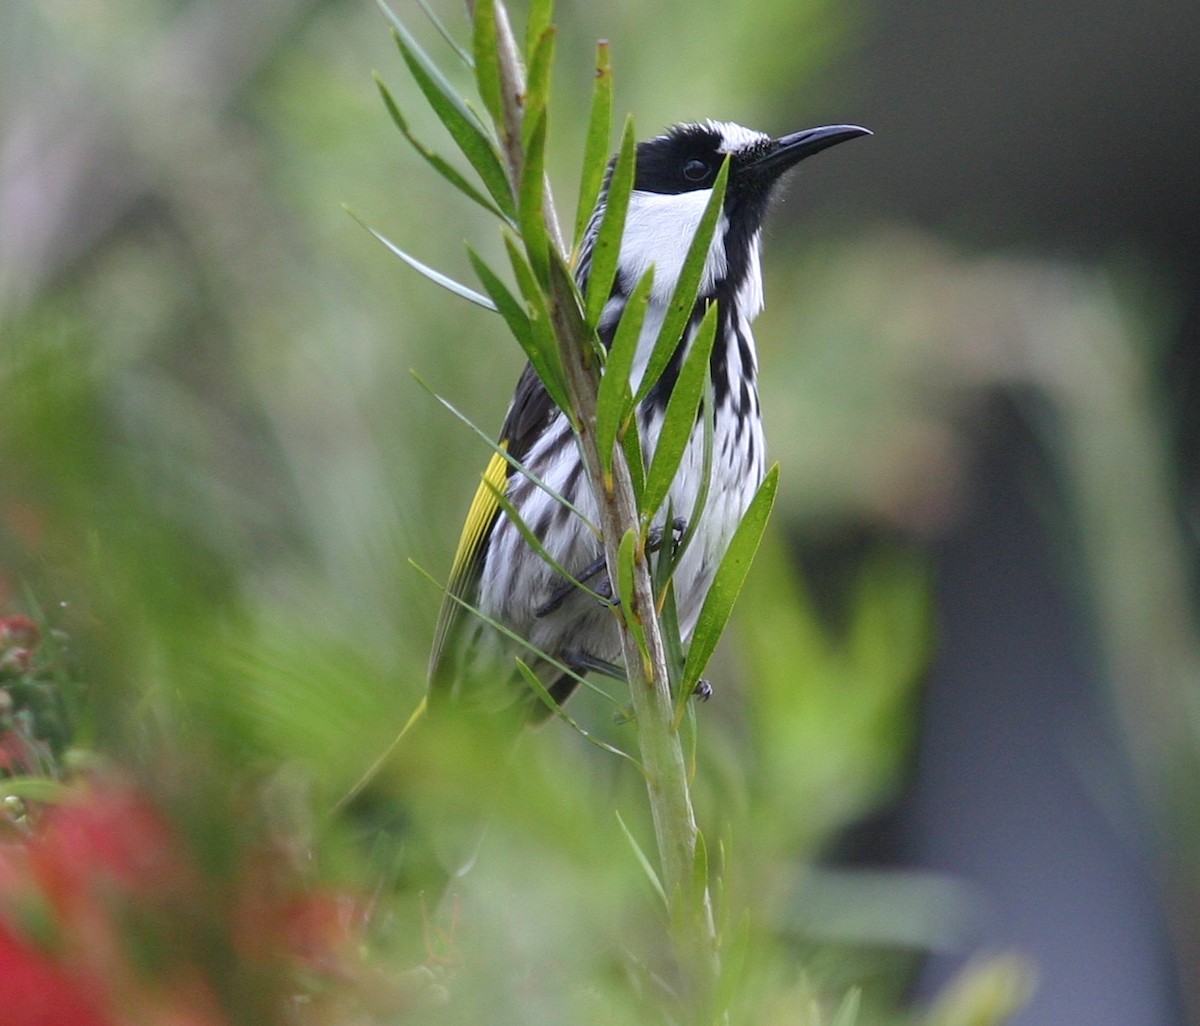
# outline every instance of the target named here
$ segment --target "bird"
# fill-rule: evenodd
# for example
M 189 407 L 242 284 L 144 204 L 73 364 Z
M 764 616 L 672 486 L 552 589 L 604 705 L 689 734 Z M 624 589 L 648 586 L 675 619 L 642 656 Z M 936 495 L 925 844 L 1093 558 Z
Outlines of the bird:
M 751 325 L 764 306 L 761 256 L 765 215 L 782 179 L 800 162 L 828 148 L 872 133 L 856 125 L 829 125 L 774 137 L 724 120 L 681 123 L 636 146 L 634 180 L 619 248 L 615 280 L 596 327 L 601 343 L 610 348 L 625 305 L 644 273 L 653 266 L 652 288 L 631 371 L 634 395 L 668 308 L 688 250 L 724 161 L 729 165 L 726 191 L 694 309 L 663 373 L 635 410 L 640 440 L 649 460 L 682 364 L 709 303 L 717 306 L 717 332 L 710 359 L 712 418 L 710 478 L 698 526 L 678 562 L 673 580 L 682 643 L 688 645 L 709 586 L 740 520 L 764 476 L 766 450 L 757 384 L 758 365 Z M 413 718 L 456 701 L 489 711 L 515 710 L 520 722 L 537 723 L 551 710 L 516 670 L 515 658 L 525 660 L 557 704 L 566 701 L 585 672 L 620 676 L 621 645 L 601 540 L 589 525 L 597 522 L 597 508 L 572 423 L 554 402 L 533 368 L 527 364 L 518 381 L 491 459 L 468 511 L 450 573 L 432 647 L 426 697 Z M 652 543 L 668 545 L 694 514 L 705 468 L 703 416 L 698 418 L 663 509 L 653 524 Z M 586 290 L 594 246 L 607 203 L 614 157 L 575 261 L 577 285 Z M 527 540 L 530 531 L 559 567 L 552 566 Z M 512 519 L 505 506 L 517 512 L 526 531 Z

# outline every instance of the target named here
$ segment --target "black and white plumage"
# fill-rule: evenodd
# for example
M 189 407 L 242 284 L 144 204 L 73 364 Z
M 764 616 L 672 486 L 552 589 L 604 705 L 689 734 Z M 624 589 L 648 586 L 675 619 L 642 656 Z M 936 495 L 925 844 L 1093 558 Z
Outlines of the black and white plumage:
M 617 277 L 598 326 L 603 343 L 610 344 L 628 295 L 651 264 L 654 268 L 653 288 L 630 377 L 636 390 L 721 164 L 728 155 L 731 165 L 723 208 L 704 269 L 699 300 L 672 360 L 636 412 L 648 461 L 682 362 L 708 303 L 718 303 L 718 329 L 710 364 L 715 405 L 711 479 L 699 529 L 676 569 L 674 584 L 683 642 L 689 642 L 703 600 L 731 537 L 765 473 L 765 448 L 757 388 L 757 365 L 751 323 L 763 307 L 761 227 L 772 192 L 783 173 L 802 159 L 839 142 L 870 133 L 853 125 L 830 126 L 776 138 L 727 122 L 681 124 L 637 147 L 635 181 L 619 253 Z M 448 590 L 541 651 L 573 667 L 620 662 L 621 652 L 614 610 L 583 590 L 573 589 L 525 540 L 497 503 L 491 487 L 500 489 L 557 562 L 577 577 L 603 557 L 603 546 L 578 516 L 498 455 L 493 457 L 467 518 Z M 523 694 L 534 719 L 546 710 L 512 672 L 515 655 L 531 663 L 555 698 L 566 698 L 574 682 L 486 623 L 461 611 L 458 602 L 446 597 L 430 665 L 430 701 L 464 691 L 468 680 L 475 696 L 489 704 L 508 704 Z M 500 435 L 502 447 L 595 523 L 596 508 L 574 433 L 528 365 L 519 381 Z M 703 431 L 698 422 L 670 491 L 669 504 L 675 516 L 688 520 L 696 503 L 703 471 Z M 603 193 L 587 230 L 577 276 L 584 286 L 606 198 Z M 502 678 L 500 697 L 482 698 L 477 682 Z M 606 579 L 602 570 L 589 586 Z

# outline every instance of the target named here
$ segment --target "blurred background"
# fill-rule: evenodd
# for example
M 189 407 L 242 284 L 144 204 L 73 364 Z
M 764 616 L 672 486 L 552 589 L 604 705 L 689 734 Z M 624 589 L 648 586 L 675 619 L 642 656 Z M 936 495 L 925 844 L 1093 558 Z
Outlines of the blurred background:
M 864 1021 L 902 1021 L 909 1007 L 952 1017 L 955 981 L 1011 951 L 1037 980 L 1015 1024 L 1200 1024 L 1199 639 L 1196 622 L 1200 248 L 1200 177 L 1191 145 L 1200 97 L 1196 5 L 859 3 L 621 3 L 562 4 L 550 168 L 569 222 L 596 38 L 612 41 L 619 111 L 633 111 L 643 137 L 675 121 L 717 116 L 778 133 L 835 121 L 866 124 L 876 136 L 807 163 L 774 213 L 767 241 L 767 309 L 757 326 L 769 438 L 784 475 L 775 521 L 713 674 L 718 697 L 702 709 L 697 794 L 703 819 L 731 837 L 730 890 L 770 922 L 772 981 L 803 965 L 807 986 L 864 985 Z M 408 561 L 442 578 L 487 450 L 411 377 L 411 369 L 489 433 L 499 425 L 522 359 L 492 316 L 453 299 L 404 267 L 346 214 L 343 204 L 423 261 L 470 281 L 464 239 L 491 256 L 502 252 L 495 224 L 443 185 L 393 129 L 370 77 L 377 68 L 425 141 L 449 156 L 372 3 L 341 0 L 9 1 L 0 12 L 0 610 L 35 614 L 67 637 L 79 671 L 78 743 L 134 756 L 181 732 L 205 738 L 207 773 L 246 774 L 286 764 L 328 806 L 387 743 L 419 699 L 439 593 Z M 476 896 L 500 887 L 510 914 L 547 891 L 570 905 L 585 870 L 598 909 L 636 885 L 597 879 L 598 865 L 629 860 L 609 820 L 578 813 L 601 794 L 637 793 L 626 772 L 557 723 L 522 742 L 525 756 L 558 797 L 538 851 L 571 851 L 562 870 L 514 870 L 532 828 L 516 815 L 477 874 Z M 545 907 L 538 916 L 486 915 L 476 943 L 538 960 L 598 957 Z M 510 984 L 512 1009 L 552 1021 L 575 999 Z M 392 5 L 438 59 L 463 72 L 415 4 Z M 582 697 L 578 715 L 619 739 L 605 704 Z M 463 10 L 439 0 L 436 11 L 465 40 Z M 563 840 L 583 817 L 591 840 Z M 510 1007 L 489 990 L 493 1022 Z

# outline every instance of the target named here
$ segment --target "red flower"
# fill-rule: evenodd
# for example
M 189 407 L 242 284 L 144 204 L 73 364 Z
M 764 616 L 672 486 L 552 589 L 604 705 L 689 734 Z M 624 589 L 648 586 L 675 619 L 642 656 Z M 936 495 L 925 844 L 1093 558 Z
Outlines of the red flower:
M 115 1026 L 117 1022 L 102 1012 L 95 996 L 86 992 L 87 988 L 41 953 L 21 943 L 0 918 L 0 978 L 3 982 L 3 1021 L 8 1026 Z

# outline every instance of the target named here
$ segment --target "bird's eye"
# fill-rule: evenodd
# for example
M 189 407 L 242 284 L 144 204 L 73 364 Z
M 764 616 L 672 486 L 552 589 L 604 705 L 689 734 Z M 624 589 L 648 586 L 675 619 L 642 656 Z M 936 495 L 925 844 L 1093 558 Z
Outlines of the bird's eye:
M 683 173 L 685 178 L 692 182 L 699 182 L 704 180 L 709 174 L 709 166 L 705 161 L 695 158 L 687 161 L 683 167 Z

